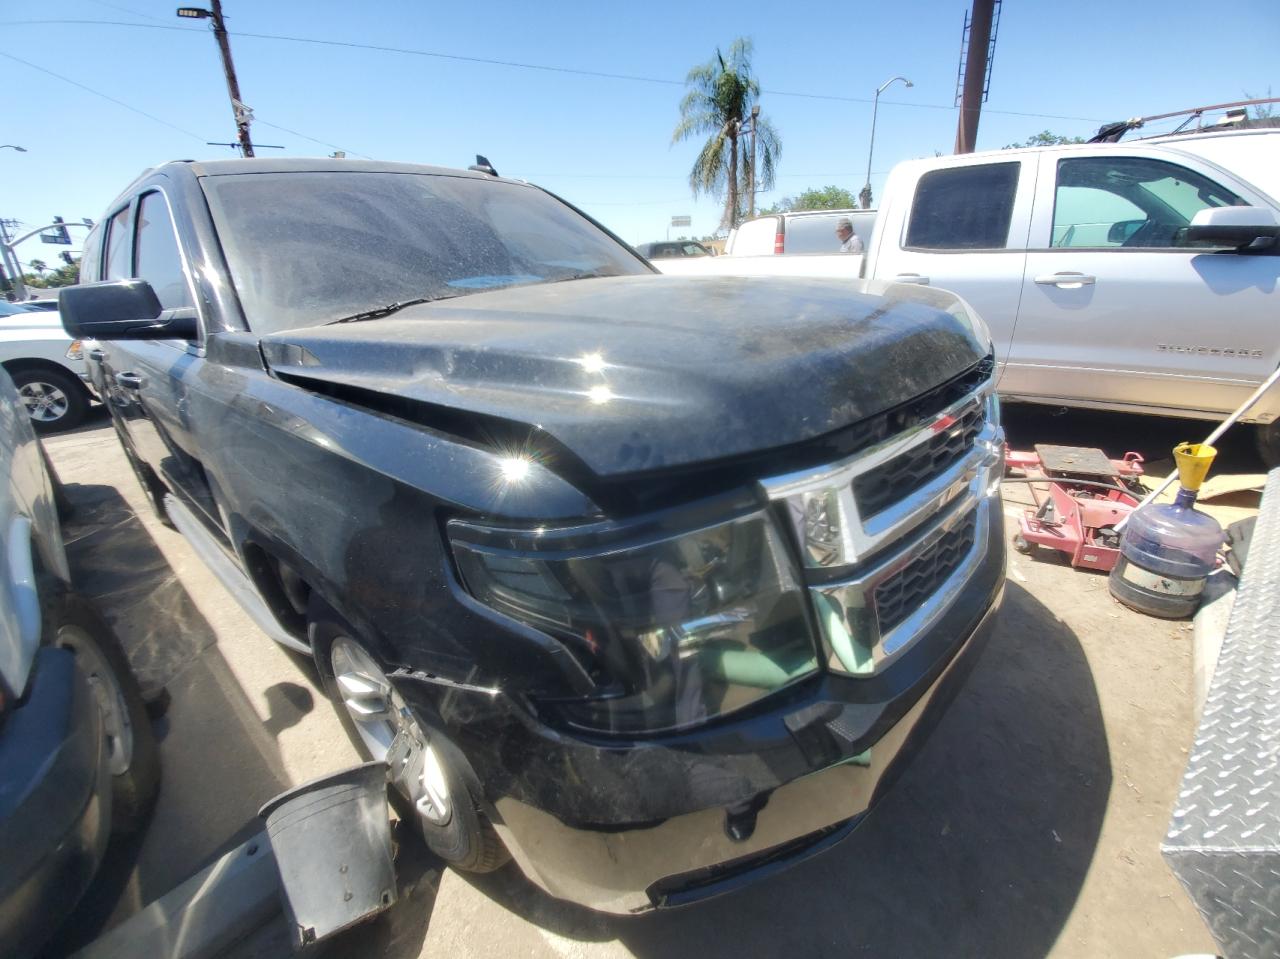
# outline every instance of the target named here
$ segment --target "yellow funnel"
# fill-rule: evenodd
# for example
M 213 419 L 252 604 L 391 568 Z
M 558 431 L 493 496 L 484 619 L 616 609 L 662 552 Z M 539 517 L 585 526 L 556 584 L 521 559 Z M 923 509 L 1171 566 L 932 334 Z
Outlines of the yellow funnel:
M 1206 444 L 1182 443 L 1173 450 L 1182 488 L 1194 492 L 1198 492 L 1209 470 L 1217 452 L 1214 447 Z

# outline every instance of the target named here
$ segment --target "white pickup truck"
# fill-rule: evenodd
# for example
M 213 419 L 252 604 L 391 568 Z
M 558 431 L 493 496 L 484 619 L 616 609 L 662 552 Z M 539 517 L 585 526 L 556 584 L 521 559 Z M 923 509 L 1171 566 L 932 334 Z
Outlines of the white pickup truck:
M 71 429 L 82 421 L 94 397 L 86 383 L 86 373 L 80 341 L 66 335 L 54 300 L 52 309 L 47 300 L 24 303 L 10 303 L 0 299 L 0 365 L 9 373 L 38 433 L 48 433 Z
M 849 259 L 860 259 L 863 278 L 931 285 L 959 293 L 985 319 L 992 332 L 1001 369 L 999 391 L 1008 400 L 1214 419 L 1234 410 L 1280 362 L 1280 133 L 1278 128 L 937 157 L 900 163 L 888 178 L 865 259 L 846 255 L 717 257 L 716 273 L 849 276 Z M 1259 447 L 1269 466 L 1280 464 L 1280 391 L 1271 391 L 1244 419 L 1258 424 Z

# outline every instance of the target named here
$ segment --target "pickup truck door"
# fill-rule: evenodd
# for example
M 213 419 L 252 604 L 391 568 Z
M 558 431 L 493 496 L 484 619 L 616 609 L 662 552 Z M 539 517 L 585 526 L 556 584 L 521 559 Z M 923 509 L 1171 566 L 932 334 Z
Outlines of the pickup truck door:
M 191 435 L 189 417 L 190 392 L 204 363 L 202 345 L 182 340 L 101 342 L 95 345 L 91 360 L 100 364 L 117 426 L 125 433 L 136 456 L 152 470 L 166 488 L 186 500 L 215 531 L 223 528 L 207 477 Z M 195 300 L 168 202 L 161 190 L 145 191 L 132 207 L 135 224 L 131 231 L 126 222 L 112 218 L 107 237 L 107 279 L 137 276 L 150 282 L 166 312 L 195 311 Z
M 1038 399 L 1055 398 L 1118 408 L 1186 411 L 1193 414 L 1223 413 L 1235 408 L 1280 361 L 1276 322 L 1280 258 L 1187 246 L 1184 229 L 1196 212 L 1207 207 L 1246 203 L 1267 206 L 1266 199 L 1212 165 L 1179 152 L 1135 146 L 1128 150 L 1111 146 L 1043 155 L 1015 340 L 1001 390 L 1008 395 Z
M 1038 154 L 1028 153 L 1002 158 L 948 158 L 946 165 L 904 164 L 889 180 L 872 239 L 871 274 L 873 279 L 934 286 L 957 293 L 974 308 L 990 328 L 999 363 L 1006 361 L 1017 317 L 1035 187 Z

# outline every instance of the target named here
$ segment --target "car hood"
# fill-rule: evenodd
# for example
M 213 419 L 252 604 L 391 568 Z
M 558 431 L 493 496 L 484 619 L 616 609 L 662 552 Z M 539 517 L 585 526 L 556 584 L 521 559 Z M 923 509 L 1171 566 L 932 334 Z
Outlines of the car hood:
M 958 298 L 940 291 L 895 285 L 834 280 L 641 275 L 568 281 L 491 291 L 410 307 L 386 318 L 273 333 L 261 339 L 263 356 L 272 371 L 286 380 L 350 399 L 388 397 L 406 401 L 420 422 L 459 423 L 459 415 L 539 429 L 602 477 L 717 460 L 798 442 L 831 432 L 897 406 L 969 369 L 991 351 L 987 331 Z

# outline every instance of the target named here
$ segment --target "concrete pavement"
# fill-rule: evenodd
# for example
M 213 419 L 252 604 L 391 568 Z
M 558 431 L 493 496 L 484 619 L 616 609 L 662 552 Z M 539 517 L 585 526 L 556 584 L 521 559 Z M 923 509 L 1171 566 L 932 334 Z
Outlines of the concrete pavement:
M 402 848 L 402 900 L 388 915 L 333 942 L 325 956 L 527 955 L 556 957 L 873 956 L 1161 956 L 1212 951 L 1212 941 L 1157 853 L 1192 733 L 1189 629 L 1133 614 L 1109 599 L 1104 578 L 1011 554 L 1006 610 L 990 647 L 934 737 L 890 796 L 844 845 L 775 879 L 701 906 L 633 919 L 608 918 L 550 899 L 528 884 L 512 866 L 488 877 L 467 877 L 443 868 L 412 841 Z M 126 644 L 144 685 L 168 687 L 173 703 L 159 724 L 165 779 L 148 834 L 115 853 L 110 868 L 58 948 L 64 951 L 152 900 L 253 829 L 257 807 L 276 792 L 358 760 L 307 662 L 266 640 L 178 536 L 154 519 L 103 415 L 80 432 L 48 439 L 47 448 L 79 512 L 68 528 L 69 549 L 82 589 L 96 597 Z M 268 926 L 234 953 L 243 957 L 287 954 L 282 926 Z M 1023 491 L 1009 487 L 1010 510 Z

